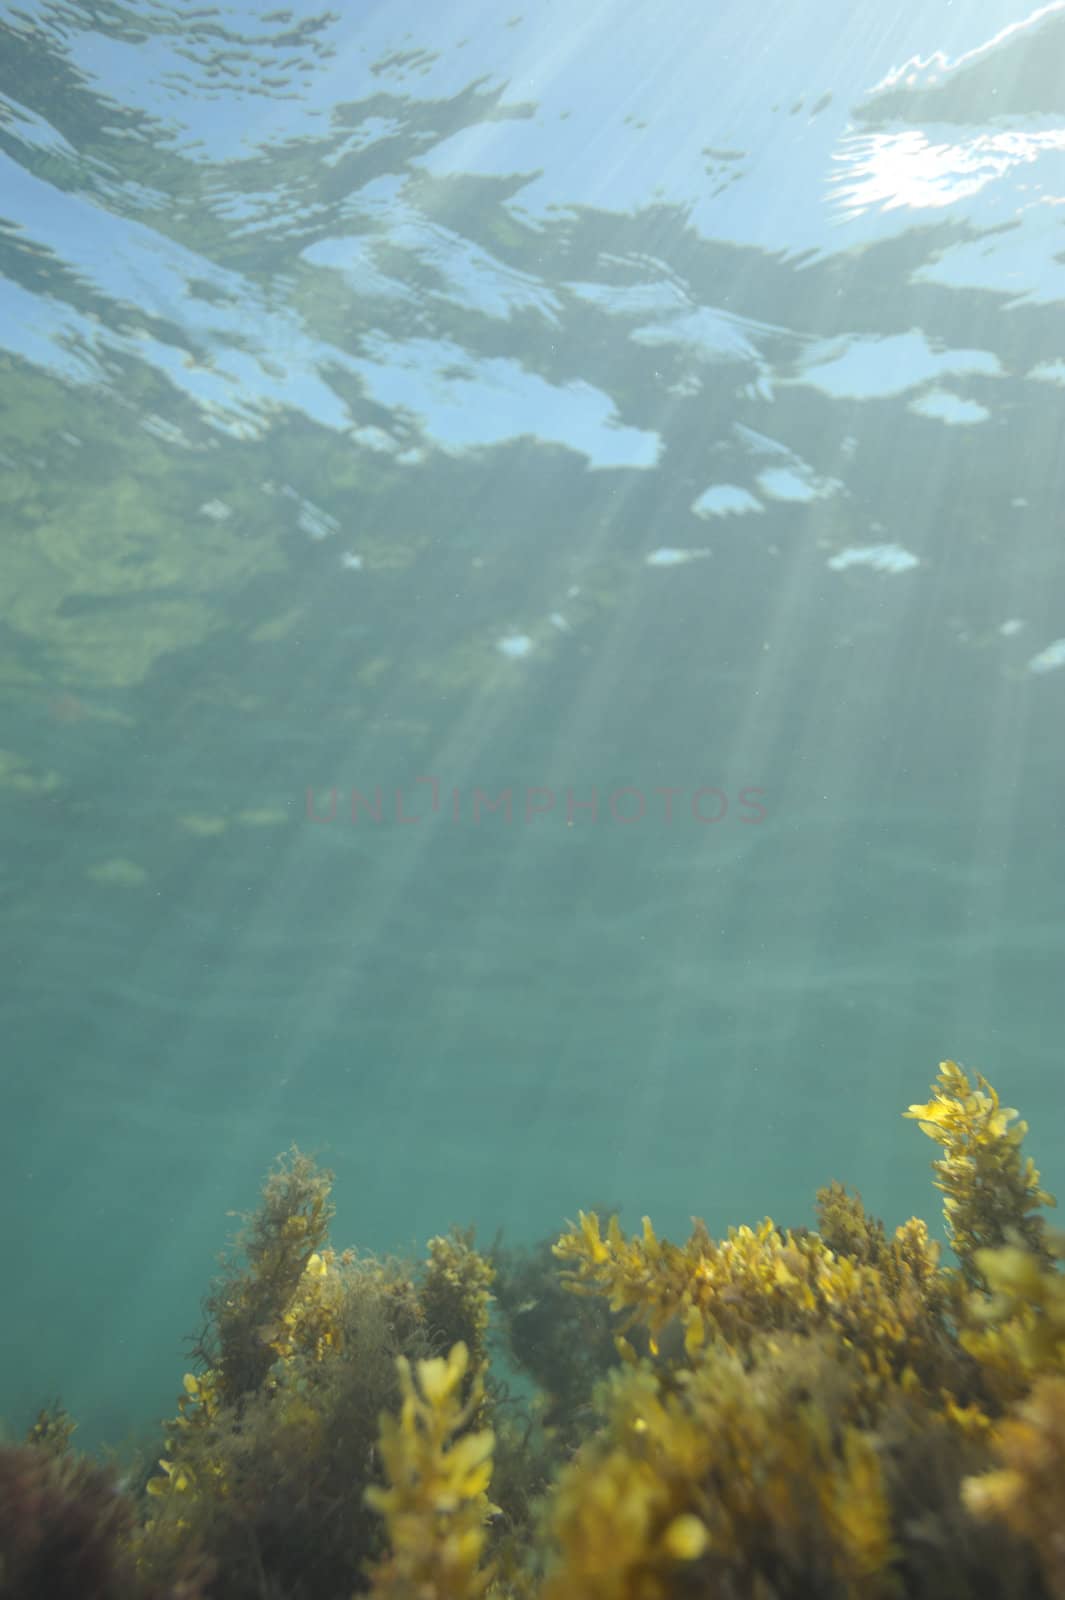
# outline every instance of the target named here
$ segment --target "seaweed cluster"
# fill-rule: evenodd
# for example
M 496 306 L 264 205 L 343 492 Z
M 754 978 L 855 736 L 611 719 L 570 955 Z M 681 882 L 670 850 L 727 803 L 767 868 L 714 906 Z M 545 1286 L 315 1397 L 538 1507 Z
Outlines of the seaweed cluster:
M 658 1238 L 648 1218 L 635 1236 L 590 1211 L 551 1245 L 479 1252 L 472 1234 L 455 1230 L 431 1241 L 423 1264 L 377 1259 L 330 1246 L 331 1175 L 295 1149 L 277 1164 L 205 1303 L 205 1325 L 157 1466 L 138 1489 L 75 1453 L 64 1413 L 43 1411 L 23 1444 L 0 1448 L 0 1600 L 41 1595 L 106 1600 L 468 1600 L 836 1600 L 1065 1600 L 1065 1247 L 1041 1214 L 1052 1202 L 1022 1146 L 1026 1129 L 985 1080 L 944 1062 L 929 1100 L 906 1112 L 942 1147 L 935 1165 L 953 1262 L 914 1217 L 891 1233 L 839 1182 L 817 1193 L 815 1228 L 781 1228 L 768 1219 L 715 1240 L 700 1222 L 683 1245 Z

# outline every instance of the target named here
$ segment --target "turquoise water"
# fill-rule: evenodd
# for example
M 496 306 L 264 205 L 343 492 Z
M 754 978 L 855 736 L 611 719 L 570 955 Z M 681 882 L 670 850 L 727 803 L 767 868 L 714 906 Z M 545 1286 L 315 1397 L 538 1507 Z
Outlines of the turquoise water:
M 337 1241 L 416 1250 L 454 1221 L 533 1240 L 600 1203 L 680 1236 L 690 1222 L 810 1221 L 816 1186 L 838 1176 L 892 1223 L 937 1212 L 926 1141 L 899 1117 L 948 1055 L 984 1072 L 1032 1124 L 1031 1147 L 1050 1189 L 1060 1189 L 1065 605 L 1061 437 L 1065 420 L 1063 12 L 1003 3 L 902 5 L 886 25 L 855 5 L 659 7 L 442 8 L 403 3 L 345 11 L 54 3 L 0 6 L 0 893 L 3 909 L 5 1355 L 0 1410 L 16 1428 L 59 1393 L 90 1443 L 120 1439 L 171 1412 L 216 1256 L 276 1154 L 295 1140 L 337 1171 Z

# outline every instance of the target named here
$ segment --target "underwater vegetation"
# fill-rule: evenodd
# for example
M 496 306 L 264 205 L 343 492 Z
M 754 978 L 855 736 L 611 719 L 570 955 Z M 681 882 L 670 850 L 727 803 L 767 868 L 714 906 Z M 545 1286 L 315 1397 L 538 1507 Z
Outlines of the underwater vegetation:
M 553 1244 L 479 1251 L 472 1233 L 453 1230 L 430 1241 L 422 1263 L 371 1257 L 330 1244 L 332 1175 L 296 1149 L 279 1160 L 204 1301 L 205 1326 L 156 1462 L 125 1478 L 76 1452 L 63 1410 L 43 1411 L 23 1442 L 0 1446 L 0 1600 L 422 1600 L 1065 1600 L 1065 1244 L 1042 1215 L 1054 1203 L 1022 1148 L 1027 1129 L 986 1080 L 945 1061 L 927 1101 L 905 1112 L 941 1149 L 934 1163 L 952 1261 L 916 1217 L 890 1232 L 838 1181 L 817 1192 L 815 1227 L 786 1229 L 767 1219 L 715 1239 L 701 1222 L 681 1245 L 658 1238 L 648 1218 L 636 1235 L 596 1212 L 582 1213 Z

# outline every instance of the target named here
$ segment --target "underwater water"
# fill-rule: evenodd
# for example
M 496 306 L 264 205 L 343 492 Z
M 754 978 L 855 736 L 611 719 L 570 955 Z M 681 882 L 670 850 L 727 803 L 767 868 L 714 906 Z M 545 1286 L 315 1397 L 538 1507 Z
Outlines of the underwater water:
M 1048 1187 L 1062 1187 L 1065 717 L 1065 8 L 999 0 L 800 4 L 434 5 L 180 4 L 25 0 L 0 6 L 0 786 L 4 1078 L 0 1155 L 5 1305 L 0 1410 L 16 1432 L 60 1395 L 86 1444 L 116 1443 L 172 1414 L 218 1252 L 278 1153 L 296 1143 L 335 1170 L 338 1243 L 413 1251 L 453 1223 L 532 1242 L 597 1205 L 680 1239 L 696 1214 L 715 1232 L 764 1217 L 810 1225 L 817 1186 L 840 1178 L 893 1227 L 916 1211 L 941 1232 L 926 1143 L 900 1116 L 949 1056 L 985 1073 L 1025 1117 Z

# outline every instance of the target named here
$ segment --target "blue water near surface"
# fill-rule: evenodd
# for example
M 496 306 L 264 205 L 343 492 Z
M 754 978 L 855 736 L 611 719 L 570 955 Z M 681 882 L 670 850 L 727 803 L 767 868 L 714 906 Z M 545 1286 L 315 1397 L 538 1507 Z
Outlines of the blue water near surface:
M 843 1178 L 891 1223 L 937 1212 L 926 1140 L 899 1116 L 949 1055 L 985 1072 L 1027 1119 L 1047 1186 L 1060 1189 L 1065 658 L 1065 87 L 1065 8 L 999 0 L 797 4 L 536 5 L 214 6 L 27 0 L 0 8 L 0 793 L 4 1054 L 0 1213 L 7 1284 L 0 1410 L 15 1428 L 60 1393 L 89 1443 L 119 1439 L 171 1411 L 216 1255 L 277 1154 L 297 1141 L 336 1170 L 337 1243 L 417 1251 L 453 1221 L 532 1240 L 597 1204 L 678 1236 L 690 1222 L 809 1221 L 817 1185 Z

